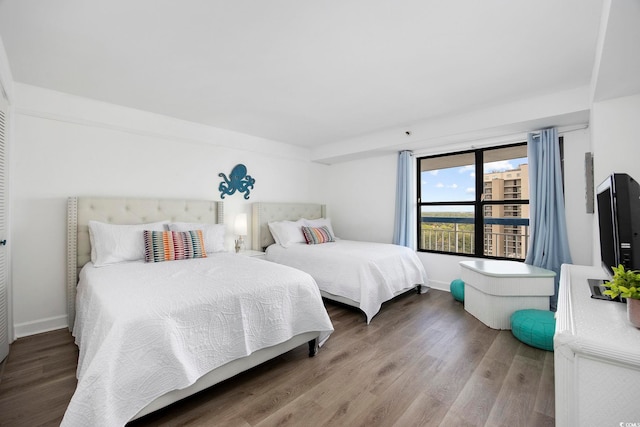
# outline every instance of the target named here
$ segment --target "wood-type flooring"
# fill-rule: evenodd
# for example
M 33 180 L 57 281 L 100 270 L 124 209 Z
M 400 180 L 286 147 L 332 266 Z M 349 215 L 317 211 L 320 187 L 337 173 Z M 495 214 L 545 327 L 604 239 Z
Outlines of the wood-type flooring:
M 553 353 L 530 347 L 516 340 L 510 332 L 490 329 L 465 311 L 462 304 L 454 300 L 449 293 L 432 289 L 426 295 L 406 294 L 384 304 L 379 314 L 366 326 L 362 312 L 331 302 L 325 302 L 335 330 L 316 357 L 308 358 L 306 344 L 196 395 L 128 424 L 132 426 L 391 426 L 554 426 L 554 390 Z M 11 345 L 10 354 L 0 369 L 0 426 L 57 426 L 76 387 L 75 373 L 78 351 L 68 330 L 61 330 L 19 339 Z

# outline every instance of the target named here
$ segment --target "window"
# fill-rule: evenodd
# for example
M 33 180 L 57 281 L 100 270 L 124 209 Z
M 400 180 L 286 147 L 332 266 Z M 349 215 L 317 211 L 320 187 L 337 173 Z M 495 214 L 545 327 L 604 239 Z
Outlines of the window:
M 529 192 L 527 150 L 526 143 L 482 149 L 443 155 L 418 158 L 418 250 L 423 251 L 505 259 L 523 260 L 526 256 L 529 234 Z

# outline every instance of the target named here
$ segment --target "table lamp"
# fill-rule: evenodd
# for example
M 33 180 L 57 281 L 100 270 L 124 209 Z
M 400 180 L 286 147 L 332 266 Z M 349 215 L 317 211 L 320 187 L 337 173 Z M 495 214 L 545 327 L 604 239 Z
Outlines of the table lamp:
M 236 253 L 244 248 L 244 238 L 247 234 L 247 213 L 241 213 L 236 216 L 234 224 L 234 228 L 235 234 L 239 236 L 235 242 L 235 249 Z

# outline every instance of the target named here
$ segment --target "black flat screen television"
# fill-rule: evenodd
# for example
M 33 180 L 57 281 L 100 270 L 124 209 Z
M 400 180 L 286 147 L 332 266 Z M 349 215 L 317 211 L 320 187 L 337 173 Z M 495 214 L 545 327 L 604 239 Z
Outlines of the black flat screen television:
M 627 269 L 640 270 L 640 184 L 626 173 L 613 173 L 598 186 L 596 191 L 599 226 L 599 235 L 602 265 L 610 277 L 613 275 L 612 267 L 622 264 Z

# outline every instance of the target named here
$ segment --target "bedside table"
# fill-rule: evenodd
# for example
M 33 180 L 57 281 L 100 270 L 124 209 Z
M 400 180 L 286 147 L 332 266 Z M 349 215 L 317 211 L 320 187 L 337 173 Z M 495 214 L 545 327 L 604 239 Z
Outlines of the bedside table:
M 246 256 L 264 260 L 266 260 L 265 256 L 265 252 L 253 250 L 240 250 L 242 251 L 235 253 L 238 255 Z

